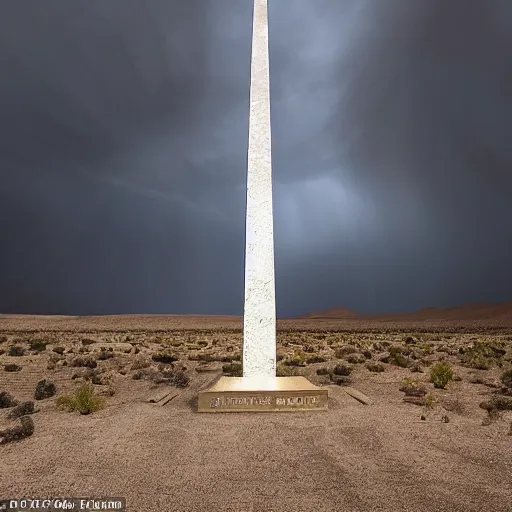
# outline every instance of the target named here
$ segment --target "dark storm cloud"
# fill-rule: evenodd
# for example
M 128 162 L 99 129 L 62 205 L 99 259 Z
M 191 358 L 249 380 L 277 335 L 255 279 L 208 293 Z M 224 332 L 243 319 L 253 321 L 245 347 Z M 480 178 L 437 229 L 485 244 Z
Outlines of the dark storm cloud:
M 0 25 L 0 224 L 1 230 L 0 311 L 80 313 L 152 312 L 195 313 L 241 313 L 243 292 L 243 241 L 252 2 L 235 0 L 140 1 L 110 1 L 10 2 L 4 7 Z M 402 310 L 472 301 L 510 300 L 511 273 L 507 265 L 512 247 L 511 51 L 512 45 L 512 9 L 508 0 L 481 2 L 426 0 L 316 0 L 270 1 L 271 75 L 275 197 L 276 272 L 279 314 L 287 315 L 339 305 L 364 311 Z

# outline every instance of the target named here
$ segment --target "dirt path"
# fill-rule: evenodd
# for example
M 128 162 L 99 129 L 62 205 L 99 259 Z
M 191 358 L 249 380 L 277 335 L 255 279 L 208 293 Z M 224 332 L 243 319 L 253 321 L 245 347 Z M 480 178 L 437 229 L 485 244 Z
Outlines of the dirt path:
M 0 447 L 0 496 L 15 497 L 27 495 L 75 497 L 90 496 L 125 496 L 130 510 L 161 511 L 309 512 L 424 511 L 510 511 L 512 500 L 512 437 L 506 435 L 509 426 L 503 421 L 485 427 L 481 426 L 481 416 L 450 414 L 450 423 L 443 423 L 434 412 L 425 422 L 420 420 L 421 408 L 401 403 L 396 394 L 396 384 L 368 380 L 356 387 L 373 398 L 375 405 L 365 406 L 350 397 L 339 387 L 330 387 L 330 411 L 325 413 L 201 415 L 194 412 L 194 402 L 199 387 L 213 376 L 202 375 L 164 408 L 143 402 L 149 392 L 144 383 L 125 382 L 105 409 L 88 417 L 57 411 L 52 402 L 42 404 L 41 411 L 34 416 L 36 431 L 33 436 L 19 443 Z

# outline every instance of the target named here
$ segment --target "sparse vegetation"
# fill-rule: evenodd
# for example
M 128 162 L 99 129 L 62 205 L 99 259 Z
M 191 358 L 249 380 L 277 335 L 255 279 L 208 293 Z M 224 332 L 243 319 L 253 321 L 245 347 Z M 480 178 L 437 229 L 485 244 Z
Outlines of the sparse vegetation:
M 55 346 L 57 347 L 53 347 L 52 351 L 60 355 L 64 354 L 65 350 L 65 348 L 61 346 Z
M 306 363 L 309 364 L 313 364 L 322 363 L 326 361 L 326 358 L 323 357 L 318 355 L 314 355 L 314 356 L 309 357 L 306 359 Z
M 29 342 L 29 346 L 31 350 L 38 352 L 42 352 L 46 350 L 46 346 L 49 343 L 43 340 L 37 339 L 36 340 L 32 340 Z
M 512 390 L 512 370 L 508 370 L 503 373 L 500 377 L 500 379 L 503 385 L 510 390 Z
M 106 360 L 114 358 L 115 356 L 113 352 L 113 350 L 108 350 L 104 347 L 102 347 L 97 357 L 98 360 Z
M 421 382 L 415 379 L 406 378 L 402 382 L 401 386 L 399 390 L 405 393 L 406 396 L 415 397 L 422 397 L 426 395 L 427 391 L 425 385 Z
M 341 376 L 349 376 L 352 372 L 352 367 L 349 366 L 344 364 L 339 364 L 334 367 L 331 373 L 334 375 Z
M 179 357 L 175 354 L 171 352 L 166 351 L 162 351 L 154 354 L 152 356 L 153 361 L 166 364 L 171 364 L 179 360 Z
M 19 365 L 13 363 L 9 363 L 4 366 L 4 370 L 7 372 L 16 372 L 21 371 L 22 367 Z
M 424 404 L 427 409 L 432 409 L 435 407 L 436 401 L 436 400 L 434 396 L 435 395 L 429 394 L 425 397 Z
M 232 363 L 224 364 L 222 367 L 222 371 L 224 375 L 228 376 L 237 377 L 242 377 L 243 373 L 242 364 L 238 362 L 234 362 Z
M 297 368 L 293 366 L 281 365 L 280 363 L 277 367 L 276 375 L 279 377 L 284 377 L 293 376 L 297 375 Z
M 105 406 L 105 401 L 103 397 L 97 395 L 91 383 L 86 383 L 79 386 L 72 395 L 62 395 L 58 397 L 57 402 L 58 406 L 69 411 L 70 412 L 77 411 L 81 414 L 86 415 L 97 411 L 101 409 Z
M 366 365 L 366 367 L 370 372 L 379 373 L 384 372 L 385 370 L 385 366 L 384 368 L 383 364 L 377 363 L 370 363 Z
M 97 362 L 93 359 L 89 357 L 79 357 L 81 356 L 74 358 L 71 362 L 71 366 L 76 367 L 96 368 L 97 366 Z
M 13 345 L 9 347 L 8 354 L 10 356 L 14 356 L 19 357 L 25 355 L 25 350 L 22 346 L 18 345 Z
M 430 380 L 436 388 L 444 389 L 453 379 L 453 371 L 450 365 L 446 363 L 439 363 L 432 367 L 430 375 Z

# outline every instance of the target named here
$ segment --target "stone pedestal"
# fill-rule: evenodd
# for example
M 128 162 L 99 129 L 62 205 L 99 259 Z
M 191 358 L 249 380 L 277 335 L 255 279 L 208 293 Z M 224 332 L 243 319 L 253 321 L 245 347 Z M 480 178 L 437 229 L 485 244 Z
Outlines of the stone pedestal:
M 208 389 L 199 392 L 198 407 L 198 412 L 216 413 L 221 412 L 287 412 L 310 411 L 322 411 L 327 410 L 328 390 L 314 385 L 304 377 L 296 376 L 294 377 L 222 377 Z

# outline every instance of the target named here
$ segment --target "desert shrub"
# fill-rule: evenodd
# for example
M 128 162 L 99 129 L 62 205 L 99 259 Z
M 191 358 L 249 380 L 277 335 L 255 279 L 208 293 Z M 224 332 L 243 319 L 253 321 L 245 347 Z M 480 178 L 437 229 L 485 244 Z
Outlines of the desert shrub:
M 25 401 L 18 405 L 13 408 L 10 412 L 8 416 L 9 419 L 16 419 L 29 414 L 35 413 L 34 402 L 30 401 Z
M 499 365 L 501 364 L 499 360 L 506 352 L 500 347 L 487 343 L 476 341 L 473 346 L 462 350 L 462 355 L 461 360 L 464 365 L 472 368 L 484 370 L 489 370 L 495 365 Z
M 425 407 L 431 409 L 435 407 L 436 401 L 435 397 L 431 394 L 429 394 L 425 397 L 425 401 L 424 403 Z
M 337 365 L 333 368 L 332 373 L 333 375 L 342 376 L 349 376 L 352 372 L 352 367 L 342 364 L 338 365 Z
M 153 361 L 166 364 L 170 364 L 179 360 L 179 357 L 172 353 L 167 351 L 162 351 L 154 354 L 152 356 Z
M 302 347 L 303 352 L 308 353 L 313 353 L 315 352 L 315 348 L 313 345 L 309 344 L 304 344 Z
M 422 397 L 426 395 L 427 391 L 423 383 L 419 381 L 414 379 L 407 378 L 402 381 L 401 387 L 399 389 L 400 391 L 405 393 L 406 396 L 417 397 Z
M 176 387 L 180 388 L 184 388 L 189 386 L 190 380 L 189 376 L 184 372 L 180 370 L 176 370 L 171 378 L 171 384 L 172 384 Z
M 370 372 L 380 373 L 385 371 L 385 367 L 382 364 L 378 363 L 369 363 L 371 364 L 367 364 L 366 367 Z
M 243 373 L 242 364 L 237 362 L 233 362 L 233 363 L 224 364 L 222 367 L 222 371 L 224 375 L 236 377 L 242 377 Z
M 204 340 L 200 340 L 196 343 L 201 347 L 207 347 L 209 343 L 207 342 L 209 341 Z
M 512 409 L 512 398 L 503 396 L 493 396 L 490 401 L 491 407 L 499 411 L 511 411 Z
M 61 395 L 57 400 L 57 405 L 62 408 L 67 410 L 70 412 L 77 411 L 81 414 L 85 415 L 99 410 L 103 408 L 105 404 L 104 398 L 96 394 L 96 393 L 91 383 L 86 383 L 78 387 L 72 395 Z
M 176 348 L 184 345 L 184 343 L 183 341 L 175 340 L 169 340 L 168 342 L 167 340 L 165 344 L 169 346 L 174 347 Z
M 91 339 L 85 338 L 84 337 L 81 341 L 82 345 L 85 346 L 91 345 L 96 343 L 96 341 Z
M 4 366 L 4 370 L 7 372 L 14 372 L 21 371 L 22 367 L 16 364 L 10 363 L 11 364 L 7 364 Z
M 355 353 L 359 350 L 354 346 L 350 345 L 346 345 L 344 346 L 336 349 L 335 352 L 335 358 L 340 359 L 341 359 L 350 354 Z
M 335 384 L 340 386 L 347 385 L 351 384 L 351 380 L 349 376 L 340 375 L 336 375 L 331 373 L 330 376 L 330 380 Z
M 277 368 L 276 375 L 279 377 L 284 377 L 293 376 L 297 375 L 297 371 L 296 367 L 284 365 L 278 365 Z
M 371 351 L 369 350 L 364 350 L 362 353 L 362 354 L 365 358 L 369 360 L 373 358 Z
M 309 357 L 306 359 L 306 363 L 308 364 L 312 364 L 321 363 L 325 362 L 327 360 L 323 357 L 318 355 L 314 355 L 314 356 Z
M 89 357 L 88 358 L 84 357 L 75 357 L 71 362 L 71 366 L 76 367 L 96 368 L 97 366 L 97 362 L 93 359 Z
M 329 369 L 325 367 L 321 367 L 316 370 L 316 374 L 320 376 L 324 375 L 328 375 L 330 374 L 330 370 Z
M 430 376 L 430 382 L 432 382 L 436 388 L 444 389 L 449 382 L 453 380 L 453 371 L 450 365 L 446 363 L 438 363 L 431 369 Z
M 1 337 L 0 335 L 0 344 L 3 343 L 4 343 L 8 340 L 7 336 L 2 335 Z
M 114 358 L 115 356 L 113 352 L 113 350 L 107 350 L 106 348 L 102 347 L 97 357 L 97 360 L 106 360 Z
M 61 346 L 55 346 L 57 347 L 53 347 L 52 351 L 56 353 L 57 354 L 61 355 L 65 352 L 65 348 Z
M 302 367 L 306 365 L 306 355 L 301 351 L 297 350 L 294 354 L 290 359 L 284 361 L 284 364 L 288 366 Z
M 197 360 L 203 362 L 210 362 L 217 361 L 218 357 L 212 354 L 205 353 L 201 353 L 197 355 Z M 228 356 L 229 357 L 223 357 L 222 356 L 221 361 L 226 362 L 230 362 L 234 360 L 232 358 Z
M 41 400 L 49 398 L 55 395 L 56 391 L 55 383 L 43 379 L 37 383 L 34 396 L 35 400 Z
M 25 354 L 25 350 L 22 346 L 18 345 L 13 345 L 9 347 L 8 354 L 10 356 L 22 356 Z
M 389 363 L 399 367 L 406 368 L 410 365 L 410 361 L 402 352 L 401 347 L 391 347 L 389 350 Z
M 20 419 L 20 425 L 13 427 L 0 431 L 0 444 L 5 444 L 23 439 L 32 435 L 34 431 L 34 424 L 33 419 L 29 416 L 22 416 Z
M 506 388 L 512 389 L 512 370 L 508 370 L 503 373 L 500 377 L 500 379 L 503 384 Z
M 143 356 L 137 356 L 134 360 L 131 365 L 131 370 L 140 370 L 146 368 L 148 368 L 151 364 L 150 360 Z
M 0 409 L 14 407 L 18 405 L 19 403 L 11 394 L 6 391 L 2 391 L 1 393 L 0 391 Z
M 346 356 L 345 359 L 348 363 L 355 364 L 360 364 L 366 361 L 366 358 L 361 354 L 357 353 L 353 353 Z
M 47 347 L 48 342 L 41 340 L 37 339 L 39 340 L 33 340 L 29 341 L 29 345 L 30 349 L 35 351 L 38 352 L 42 352 L 46 350 L 46 345 Z

